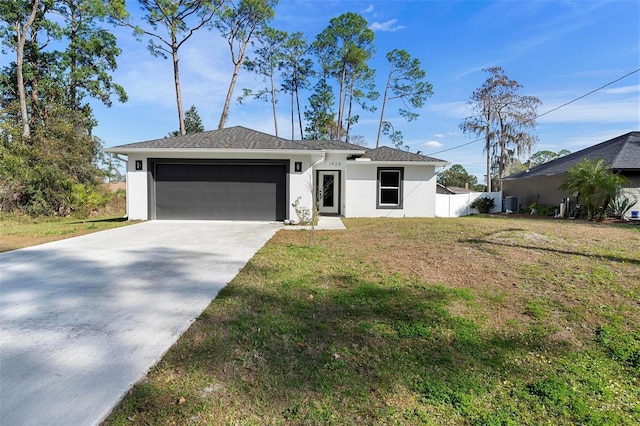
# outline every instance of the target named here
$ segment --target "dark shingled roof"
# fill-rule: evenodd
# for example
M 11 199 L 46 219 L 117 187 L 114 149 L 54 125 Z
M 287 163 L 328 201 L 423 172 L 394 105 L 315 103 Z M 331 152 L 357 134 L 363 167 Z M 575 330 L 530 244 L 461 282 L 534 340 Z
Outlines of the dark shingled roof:
M 336 140 L 300 140 L 292 141 L 239 126 L 216 130 L 140 142 L 112 147 L 106 150 L 110 152 L 115 152 L 139 149 L 216 149 L 291 150 L 331 150 L 358 151 L 363 153 L 365 158 L 369 158 L 373 161 L 402 161 L 445 162 L 441 160 L 388 147 L 381 147 L 372 149 Z
M 507 180 L 543 176 L 562 175 L 571 167 L 586 159 L 595 160 L 602 159 L 609 168 L 615 171 L 640 171 L 640 131 L 634 131 L 617 137 L 573 153 L 553 160 L 532 168 L 527 171 L 520 172 L 509 176 L 505 178 Z
M 114 147 L 109 150 L 117 150 L 118 148 L 137 149 L 249 149 L 280 149 L 303 150 L 310 149 L 302 144 L 239 126 L 216 130 L 207 131 L 181 136 L 158 139 L 124 145 Z
M 373 161 L 415 161 L 444 162 L 446 161 L 426 156 L 392 148 L 386 146 L 382 146 L 374 149 L 367 150 L 364 156 L 371 159 Z
M 338 140 L 297 140 L 296 143 L 305 144 L 309 149 L 320 150 L 345 150 L 364 151 L 368 148 L 357 145 L 352 144 Z

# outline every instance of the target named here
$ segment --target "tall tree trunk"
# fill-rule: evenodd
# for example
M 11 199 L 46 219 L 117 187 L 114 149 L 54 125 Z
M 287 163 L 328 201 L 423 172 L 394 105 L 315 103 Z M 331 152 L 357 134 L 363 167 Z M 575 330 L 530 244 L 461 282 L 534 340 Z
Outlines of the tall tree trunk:
M 303 140 L 304 139 L 302 123 L 301 115 L 301 111 L 299 97 L 299 92 L 296 86 L 295 93 L 296 97 L 296 101 L 298 117 L 299 124 L 300 136 L 301 140 Z
M 21 115 L 23 129 L 22 134 L 23 139 L 29 139 L 31 134 L 30 130 L 28 113 L 27 108 L 23 71 L 24 53 L 24 49 L 26 40 L 26 36 L 31 26 L 35 20 L 39 5 L 39 0 L 33 0 L 32 10 L 28 19 L 22 27 L 20 22 L 16 22 L 16 33 L 17 37 L 16 56 L 16 74 L 18 87 L 18 91 Z
M 272 72 L 270 77 L 271 83 L 271 99 L 273 116 L 274 122 L 275 132 L 275 136 L 278 137 L 278 129 L 277 116 L 276 101 L 275 84 L 273 76 L 273 72 Z
M 70 70 L 69 103 L 70 108 L 75 111 L 78 106 L 76 102 L 77 91 L 76 86 L 76 71 L 77 67 L 76 50 L 76 41 L 77 35 L 75 6 L 71 4 L 69 5 L 70 11 L 70 23 L 71 31 L 69 37 L 70 63 Z
M 291 120 L 291 140 L 294 140 L 295 130 L 294 107 L 295 109 L 294 98 L 294 93 L 292 89 L 291 94 L 291 102 L 290 106 Z
M 390 72 L 388 80 L 385 89 L 383 97 L 383 102 L 381 107 L 381 111 L 379 124 L 376 142 L 376 149 L 377 147 L 378 149 L 381 136 L 382 127 L 384 114 L 385 112 L 387 97 L 391 77 L 393 70 Z
M 223 129 L 228 117 L 228 112 L 230 105 L 231 100 L 236 82 L 242 62 L 243 61 L 237 61 L 234 65 L 234 69 L 223 109 L 220 120 L 218 129 Z
M 341 139 L 342 130 L 343 126 L 344 114 L 344 110 L 346 102 L 346 89 L 345 85 L 346 75 L 346 66 L 343 64 L 339 86 L 338 106 L 337 131 L 337 135 L 336 139 Z
M 491 125 L 493 119 L 491 105 L 490 101 L 489 104 L 484 106 L 485 110 L 486 136 L 485 144 L 486 143 L 485 147 L 487 154 L 487 158 L 486 162 L 487 172 L 486 178 L 487 182 L 487 192 L 492 192 L 491 166 L 491 142 L 492 138 L 491 131 Z
M 176 39 L 172 33 L 172 54 L 174 77 L 177 107 L 178 111 L 179 125 L 180 135 L 186 135 L 186 130 L 184 120 L 184 115 L 182 102 L 180 81 L 179 72 L 179 68 L 178 47 Z
M 345 138 L 345 142 L 349 142 L 350 136 L 350 132 L 351 122 L 350 120 L 352 111 L 353 93 L 353 83 L 354 85 L 353 81 L 349 90 L 349 105 L 347 119 L 346 121 L 347 125 Z
M 39 107 L 39 77 L 37 73 L 33 73 L 30 80 L 31 91 L 30 95 L 31 99 L 31 116 L 29 122 L 31 127 L 36 124 L 38 118 L 43 118 L 42 113 Z M 35 55 L 32 59 L 31 64 L 33 69 L 35 70 L 39 69 L 39 56 Z M 31 36 L 31 43 L 37 46 L 37 32 L 33 32 Z
M 486 144 L 485 146 L 487 154 L 486 164 L 486 168 L 487 176 L 486 174 L 487 186 L 487 192 L 492 192 L 491 177 L 491 142 L 490 131 L 488 128 L 486 138 Z

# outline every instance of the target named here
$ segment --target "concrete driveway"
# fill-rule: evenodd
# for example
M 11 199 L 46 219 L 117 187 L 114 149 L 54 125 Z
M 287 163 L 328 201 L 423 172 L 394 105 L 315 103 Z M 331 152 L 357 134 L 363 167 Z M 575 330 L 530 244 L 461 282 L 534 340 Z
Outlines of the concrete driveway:
M 0 425 L 89 425 L 101 422 L 132 385 L 145 375 L 219 292 L 281 226 L 277 224 L 251 222 L 153 221 L 0 254 Z

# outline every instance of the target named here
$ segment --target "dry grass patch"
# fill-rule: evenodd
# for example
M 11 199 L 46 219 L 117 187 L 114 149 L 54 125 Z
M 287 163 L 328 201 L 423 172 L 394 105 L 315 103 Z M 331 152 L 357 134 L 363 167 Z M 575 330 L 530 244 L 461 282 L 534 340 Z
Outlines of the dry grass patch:
M 124 217 L 102 217 L 86 219 L 68 218 L 33 218 L 10 216 L 4 216 L 0 221 L 0 252 L 8 251 L 73 237 L 131 224 L 137 222 L 128 222 Z
M 576 222 L 472 217 L 456 219 L 375 219 L 345 220 L 348 230 L 316 232 L 315 247 L 308 249 L 306 232 L 279 232 L 247 265 L 140 384 L 135 387 L 108 419 L 107 424 L 560 424 L 635 424 L 640 422 L 640 334 L 637 328 L 640 318 L 640 228 Z

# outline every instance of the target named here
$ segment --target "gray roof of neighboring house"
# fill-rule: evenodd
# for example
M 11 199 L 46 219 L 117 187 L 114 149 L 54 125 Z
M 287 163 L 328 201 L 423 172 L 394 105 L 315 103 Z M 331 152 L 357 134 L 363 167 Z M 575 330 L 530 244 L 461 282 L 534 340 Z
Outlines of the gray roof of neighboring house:
M 174 137 L 169 137 L 117 146 L 108 148 L 108 152 L 124 152 L 139 149 L 143 150 L 164 149 L 232 149 L 273 150 L 332 150 L 359 151 L 363 153 L 365 158 L 369 158 L 373 161 L 401 161 L 445 162 L 445 161 L 388 147 L 381 147 L 372 149 L 336 140 L 298 140 L 294 141 L 285 139 L 239 126 L 208 131 Z
M 447 186 L 446 188 L 450 191 L 455 194 L 467 194 L 471 192 L 472 191 L 463 187 L 451 186 Z
M 462 187 L 452 186 L 445 186 L 439 183 L 436 184 L 437 193 L 444 194 L 468 194 L 472 191 L 470 190 Z
M 505 178 L 506 180 L 545 176 L 562 175 L 571 167 L 586 159 L 595 160 L 602 159 L 609 168 L 616 171 L 640 171 L 640 131 L 634 131 L 617 137 L 570 154 L 518 173 L 509 176 Z

